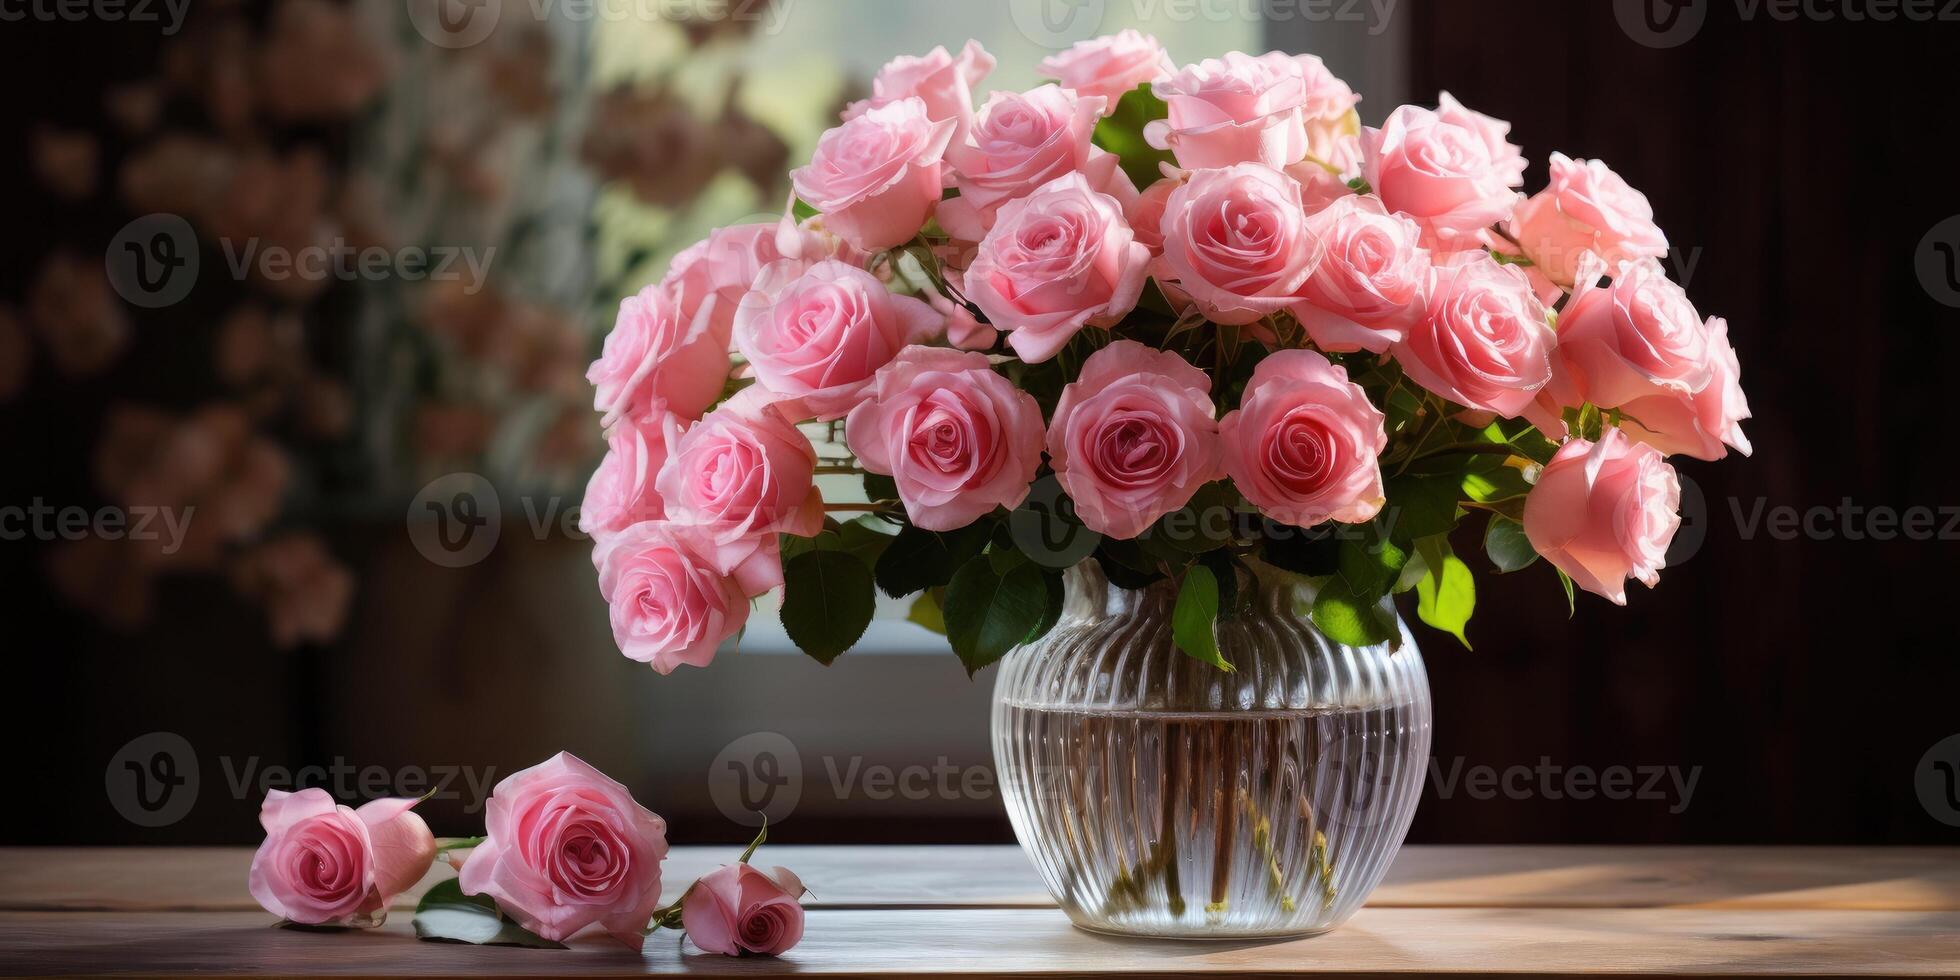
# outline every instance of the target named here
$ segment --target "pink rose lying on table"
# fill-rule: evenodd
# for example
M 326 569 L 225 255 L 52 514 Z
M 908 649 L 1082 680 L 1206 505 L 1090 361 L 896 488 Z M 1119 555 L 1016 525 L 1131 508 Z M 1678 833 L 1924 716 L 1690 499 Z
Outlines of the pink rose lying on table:
M 458 878 L 465 895 L 487 895 L 524 928 L 547 940 L 562 941 L 594 923 L 637 951 L 660 899 L 661 864 L 667 853 L 665 821 L 636 803 L 625 787 L 569 753 L 564 753 L 499 781 L 487 803 L 487 838 L 470 852 Z
M 289 921 L 309 925 L 373 926 L 381 923 L 393 898 L 417 883 L 433 863 L 437 845 L 426 824 L 410 810 L 418 800 L 394 798 L 374 800 L 357 809 L 339 805 L 324 789 L 308 788 L 296 792 L 268 791 L 259 819 L 268 836 L 254 856 L 249 873 L 249 892 L 266 910 Z
M 681 919 L 689 940 L 704 951 L 733 956 L 748 954 L 779 956 L 797 944 L 803 935 L 805 913 L 798 900 L 805 891 L 799 879 L 786 868 L 775 867 L 768 874 L 744 862 L 718 868 L 695 883 L 681 900 Z

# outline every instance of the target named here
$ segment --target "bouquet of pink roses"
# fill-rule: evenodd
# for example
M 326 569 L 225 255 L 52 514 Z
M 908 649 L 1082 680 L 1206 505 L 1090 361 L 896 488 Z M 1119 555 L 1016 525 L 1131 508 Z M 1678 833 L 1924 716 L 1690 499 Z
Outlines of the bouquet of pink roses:
M 1043 635 L 1061 615 L 1060 566 L 1092 556 L 1119 586 L 1176 582 L 1179 648 L 1220 665 L 1212 623 L 1242 600 L 1239 570 L 1255 562 L 1315 579 L 1312 619 L 1333 640 L 1363 646 L 1399 636 L 1385 595 L 1416 590 L 1420 619 L 1461 638 L 1475 599 L 1471 567 L 1451 546 L 1459 522 L 1480 521 L 1488 565 L 1507 573 L 1546 558 L 1564 582 L 1623 604 L 1627 578 L 1654 585 L 1678 523 L 1679 484 L 1667 453 L 1714 459 L 1749 447 L 1738 423 L 1749 415 L 1724 321 L 1703 318 L 1658 262 L 1668 248 L 1646 199 L 1602 163 L 1552 155 L 1547 189 L 1520 194 L 1526 162 L 1505 124 L 1441 95 L 1439 108 L 1397 107 L 1379 130 L 1359 126 L 1356 95 L 1314 56 L 1233 54 L 1177 69 L 1154 39 L 1129 31 L 1081 43 L 1041 63 L 1058 84 L 975 97 L 994 60 L 977 44 L 894 60 L 792 176 L 794 195 L 782 221 L 722 228 L 677 257 L 663 280 L 628 298 L 589 375 L 610 444 L 582 508 L 620 650 L 660 671 L 706 663 L 745 623 L 751 599 L 780 586 L 789 637 L 825 664 L 854 645 L 872 618 L 875 591 L 915 598 L 913 619 L 942 628 L 969 671 Z M 863 498 L 824 500 L 819 475 L 862 475 Z

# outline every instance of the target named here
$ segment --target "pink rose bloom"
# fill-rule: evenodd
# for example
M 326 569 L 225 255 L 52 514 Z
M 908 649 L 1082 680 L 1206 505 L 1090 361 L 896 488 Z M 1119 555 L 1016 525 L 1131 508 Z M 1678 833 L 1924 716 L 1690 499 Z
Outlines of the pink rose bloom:
M 336 804 L 331 794 L 317 787 L 291 793 L 271 789 L 263 802 L 259 821 L 268 835 L 255 854 L 249 872 L 249 892 L 266 910 L 291 922 L 312 925 L 373 926 L 381 923 L 393 898 L 416 884 L 432 865 L 437 845 L 426 824 L 410 810 L 419 800 L 394 798 L 373 800 L 357 809 Z
M 1224 169 L 1196 171 L 1168 197 L 1161 226 L 1165 252 L 1152 268 L 1158 279 L 1174 281 L 1216 324 L 1249 324 L 1302 301 L 1304 286 L 1322 258 L 1325 246 L 1308 225 L 1298 182 L 1281 172 L 1259 164 L 1241 164 Z
M 1136 241 L 1146 246 L 1153 258 L 1162 255 L 1164 242 L 1162 228 L 1165 210 L 1171 195 L 1182 183 L 1181 179 L 1161 178 L 1143 190 L 1138 199 L 1128 206 L 1126 215 Z
M 1171 75 L 1176 69 L 1165 50 L 1154 36 L 1143 34 L 1133 29 L 1125 29 L 1117 33 L 1077 42 L 1068 49 L 1043 59 L 1037 67 L 1041 75 L 1059 80 L 1061 86 L 1084 96 L 1101 96 L 1107 100 L 1102 112 L 1104 116 L 1113 114 L 1122 96 L 1140 86 Z
M 817 456 L 808 439 L 771 405 L 754 405 L 752 398 L 739 398 L 708 415 L 680 436 L 656 478 L 656 487 L 670 519 L 695 527 L 712 545 L 706 557 L 718 571 L 734 575 L 749 594 L 759 594 L 782 583 L 777 534 L 814 537 L 823 527 L 823 499 L 813 479 Z
M 1580 261 L 1578 285 L 1558 318 L 1558 340 L 1561 374 L 1556 392 L 1562 404 L 1575 405 L 1588 401 L 1603 408 L 1622 407 L 1637 399 L 1670 391 L 1690 395 L 1700 392 L 1714 380 L 1717 362 L 1716 350 L 1706 325 L 1680 286 L 1669 280 L 1659 263 L 1652 260 L 1625 262 L 1609 268 L 1590 254 Z M 1602 286 L 1601 277 L 1610 273 L 1611 284 Z
M 1307 95 L 1302 111 L 1307 135 L 1306 158 L 1318 162 L 1340 174 L 1358 173 L 1361 159 L 1359 142 L 1360 124 L 1355 109 L 1361 99 L 1344 81 L 1331 73 L 1320 57 L 1302 54 L 1291 56 L 1303 80 Z
M 1025 362 L 1041 362 L 1053 357 L 1084 324 L 1112 325 L 1135 308 L 1148 273 L 1150 250 L 1136 241 L 1117 200 L 1095 191 L 1081 173 L 1072 173 L 1003 208 L 998 222 L 986 236 L 964 278 L 965 292 L 995 327 L 1008 332 L 1008 343 Z
M 1405 338 L 1407 329 L 1422 313 L 1422 302 L 1430 271 L 1430 253 L 1420 245 L 1420 228 L 1405 216 L 1389 213 L 1377 197 L 1349 195 L 1310 216 L 1307 223 L 1312 234 L 1326 244 L 1327 252 L 1303 289 L 1303 302 L 1292 309 L 1317 346 L 1326 351 L 1348 352 L 1366 349 L 1377 354 Z
M 627 418 L 619 419 L 607 433 L 608 451 L 589 480 L 580 510 L 578 528 L 598 542 L 635 523 L 665 518 L 665 509 L 653 484 L 675 440 L 679 438 L 681 425 L 673 415 L 667 415 L 643 423 Z
M 857 249 L 874 253 L 903 243 L 916 236 L 940 199 L 942 190 L 942 156 L 956 129 L 954 120 L 933 121 L 924 102 L 909 98 L 871 109 L 822 134 L 810 163 L 790 173 L 796 195 L 824 214 L 826 227 Z
M 911 98 L 923 100 L 930 121 L 955 123 L 952 139 L 962 138 L 973 117 L 974 87 L 995 68 L 996 60 L 976 40 L 968 40 L 957 58 L 940 45 L 923 56 L 900 56 L 887 63 L 874 77 L 872 98 L 851 104 L 843 114 L 847 121 L 872 110 Z
M 720 396 L 729 372 L 728 336 L 716 334 L 707 317 L 683 318 L 680 299 L 656 284 L 622 300 L 616 323 L 604 341 L 601 355 L 590 367 L 585 377 L 595 388 L 595 409 L 604 414 L 603 425 L 624 416 L 642 420 L 668 411 L 684 419 L 696 419 Z
M 661 863 L 667 854 L 666 823 L 634 801 L 626 787 L 569 753 L 562 752 L 543 763 L 507 777 L 497 784 L 487 804 L 485 841 L 471 851 L 458 876 L 464 895 L 490 895 L 507 915 L 541 938 L 562 942 L 593 923 L 637 951 L 661 894 Z
M 1544 469 L 1526 499 L 1524 525 L 1528 540 L 1536 551 L 1573 579 L 1577 586 L 1624 606 L 1626 580 L 1631 577 L 1652 588 L 1665 564 L 1666 551 L 1680 523 L 1680 489 L 1676 472 L 1655 448 L 1633 442 L 1618 428 L 1608 428 L 1596 444 L 1575 438 L 1565 443 Z
M 1429 244 L 1451 250 L 1468 246 L 1479 233 L 1509 217 L 1517 203 L 1526 163 L 1519 148 L 1506 140 L 1510 125 L 1467 109 L 1445 91 L 1436 111 L 1405 105 L 1394 110 L 1381 129 L 1363 130 L 1364 177 L 1390 210 L 1410 215 L 1423 226 Z
M 1739 381 L 1740 363 L 1728 336 L 1727 320 L 1711 316 L 1706 323 L 1713 359 L 1714 378 L 1700 391 L 1690 395 L 1670 386 L 1626 403 L 1622 427 L 1632 439 L 1654 446 L 1665 454 L 1681 453 L 1712 461 L 1724 458 L 1730 446 L 1748 456 L 1753 450 L 1739 423 L 1752 416 Z
M 705 668 L 710 663 L 721 643 L 739 632 L 749 614 L 751 593 L 731 575 L 717 570 L 712 559 L 716 546 L 703 531 L 669 521 L 647 521 L 628 526 L 597 546 L 594 556 L 601 592 L 609 606 L 610 622 L 617 646 L 627 658 L 651 665 L 658 674 L 668 674 L 682 664 Z
M 1307 154 L 1307 136 L 1303 112 L 1310 95 L 1300 62 L 1278 51 L 1255 57 L 1232 51 L 1220 59 L 1208 59 L 1152 83 L 1153 92 L 1168 104 L 1168 118 L 1147 123 L 1143 136 L 1152 147 L 1173 151 L 1179 166 L 1186 169 L 1221 168 L 1254 161 L 1275 168 L 1295 163 Z
M 1650 201 L 1600 161 L 1574 160 L 1554 151 L 1549 160 L 1550 180 L 1548 187 L 1519 205 L 1509 224 L 1509 232 L 1535 266 L 1556 284 L 1569 287 L 1575 283 L 1581 255 L 1591 251 L 1609 266 L 1641 258 L 1659 259 L 1668 253 L 1667 239 L 1655 223 Z
M 963 142 L 952 144 L 945 153 L 959 196 L 944 201 L 937 210 L 940 225 L 957 240 L 978 241 L 991 228 L 1001 207 L 1064 175 L 1081 171 L 1091 187 L 1125 202 L 1136 198 L 1136 189 L 1119 165 L 1119 157 L 1092 145 L 1091 140 L 1102 106 L 1101 97 L 1081 97 L 1064 88 L 1046 84 L 1023 94 L 996 92 L 990 95 Z
M 1316 351 L 1296 350 L 1277 351 L 1257 365 L 1240 407 L 1219 422 L 1225 468 L 1246 498 L 1275 520 L 1305 528 L 1330 520 L 1356 524 L 1373 518 L 1383 505 L 1384 491 L 1377 459 L 1387 443 L 1383 414 L 1371 404 L 1364 389 L 1348 380 L 1347 372 Z
M 1208 375 L 1174 353 L 1160 351 L 1123 339 L 1089 356 L 1077 380 L 1064 388 L 1048 431 L 1048 449 L 1058 481 L 1073 500 L 1085 526 L 1100 533 L 1121 539 L 1135 538 L 1160 517 L 1185 505 L 1200 487 L 1225 475 Z
M 767 874 L 743 862 L 722 867 L 700 878 L 682 897 L 682 924 L 690 940 L 703 951 L 732 956 L 747 954 L 778 956 L 798 944 L 804 929 L 804 911 L 798 900 L 805 890 L 799 879 L 785 868 L 777 867 Z
M 800 227 L 792 222 L 757 222 L 720 228 L 674 257 L 661 284 L 679 299 L 682 317 L 690 322 L 706 308 L 711 319 L 710 330 L 727 344 L 732 336 L 732 325 L 739 305 L 763 270 L 780 261 L 797 260 L 806 265 L 836 256 L 840 242 L 828 239 L 815 228 L 818 217 Z
M 1548 321 L 1547 310 L 1532 292 L 1528 279 L 1514 266 L 1504 266 L 1479 251 L 1454 254 L 1436 265 L 1424 314 L 1410 325 L 1407 337 L 1390 348 L 1408 377 L 1427 390 L 1463 406 L 1509 417 L 1525 416 L 1539 422 L 1546 412 L 1535 396 L 1551 382 L 1556 338 Z M 1548 417 L 1542 422 L 1562 432 Z
M 914 345 L 879 372 L 864 401 L 848 416 L 846 440 L 867 471 L 892 476 L 912 524 L 930 531 L 949 531 L 963 527 L 997 507 L 1015 508 L 1024 500 L 1042 460 L 1043 420 L 1037 400 L 992 370 L 986 355 Z
M 923 300 L 894 294 L 872 274 L 841 262 L 827 259 L 801 271 L 795 263 L 781 263 L 765 271 L 737 313 L 734 341 L 763 387 L 786 400 L 779 408 L 793 421 L 837 419 L 847 414 L 872 376 L 906 346 L 934 336 L 945 328 L 945 319 Z

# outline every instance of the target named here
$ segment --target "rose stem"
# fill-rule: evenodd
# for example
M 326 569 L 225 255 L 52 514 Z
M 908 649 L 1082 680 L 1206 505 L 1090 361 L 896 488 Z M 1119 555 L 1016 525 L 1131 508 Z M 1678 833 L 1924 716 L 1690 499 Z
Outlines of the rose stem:
M 1225 906 L 1236 818 L 1232 805 L 1235 797 L 1237 741 L 1225 734 L 1224 723 L 1213 723 L 1220 752 L 1220 787 L 1215 802 L 1215 847 L 1211 894 L 1211 907 L 1222 911 Z

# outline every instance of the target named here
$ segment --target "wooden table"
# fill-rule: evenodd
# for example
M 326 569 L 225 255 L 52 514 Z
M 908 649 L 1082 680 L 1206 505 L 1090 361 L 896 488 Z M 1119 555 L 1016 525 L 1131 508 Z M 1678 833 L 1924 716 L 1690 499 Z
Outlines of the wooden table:
M 249 849 L 0 849 L 0 974 L 474 975 L 681 972 L 700 974 L 1237 974 L 1315 973 L 1328 975 L 1759 974 L 1960 975 L 1960 849 L 1480 847 L 1409 847 L 1365 909 L 1340 930 L 1314 939 L 1265 943 L 1124 941 L 1076 931 L 1052 904 L 1019 849 L 1011 847 L 770 847 L 765 857 L 797 871 L 813 891 L 804 942 L 781 960 L 724 958 L 683 949 L 677 933 L 659 933 L 639 957 L 599 935 L 575 939 L 569 951 L 474 947 L 416 941 L 410 926 L 411 895 L 380 930 L 323 934 L 276 928 L 245 891 Z M 737 855 L 731 848 L 675 848 L 664 871 L 671 890 Z M 424 885 L 449 873 L 439 867 Z

